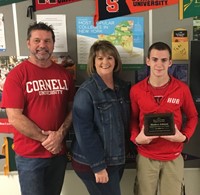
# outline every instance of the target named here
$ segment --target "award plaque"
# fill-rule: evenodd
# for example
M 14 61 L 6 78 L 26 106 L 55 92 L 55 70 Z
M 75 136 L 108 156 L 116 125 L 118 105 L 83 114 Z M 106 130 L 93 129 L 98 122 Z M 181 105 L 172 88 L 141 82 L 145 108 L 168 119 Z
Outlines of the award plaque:
M 147 136 L 160 136 L 169 135 L 173 135 L 175 134 L 175 130 L 174 123 L 173 113 L 158 113 L 154 114 L 146 114 L 144 117 L 144 134 Z

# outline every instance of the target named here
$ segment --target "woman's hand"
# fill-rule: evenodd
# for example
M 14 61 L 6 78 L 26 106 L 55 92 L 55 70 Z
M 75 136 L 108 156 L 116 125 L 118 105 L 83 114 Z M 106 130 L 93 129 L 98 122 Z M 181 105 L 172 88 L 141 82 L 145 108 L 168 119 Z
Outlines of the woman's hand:
M 96 183 L 107 183 L 109 180 L 108 174 L 106 169 L 104 169 L 96 173 L 95 174 Z

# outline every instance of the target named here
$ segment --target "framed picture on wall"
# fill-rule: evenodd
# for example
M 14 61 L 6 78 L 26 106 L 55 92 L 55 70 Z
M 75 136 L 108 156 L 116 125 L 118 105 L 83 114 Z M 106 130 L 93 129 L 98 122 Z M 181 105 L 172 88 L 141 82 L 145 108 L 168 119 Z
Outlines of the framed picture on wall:
M 199 41 L 200 39 L 200 16 L 197 16 L 193 18 L 193 40 L 195 41 Z
M 176 78 L 186 83 L 187 85 L 189 80 L 188 77 L 188 64 L 173 64 L 169 69 L 169 74 L 174 76 Z
M 135 83 L 136 83 L 144 79 L 149 75 L 150 71 L 149 66 L 145 65 L 144 67 L 135 71 Z
M 76 66 L 74 61 L 69 54 L 62 55 L 54 54 L 53 55 L 51 59 L 56 63 L 59 64 L 65 68 L 65 69 L 69 71 L 69 72 L 73 77 L 74 80 L 76 80 Z

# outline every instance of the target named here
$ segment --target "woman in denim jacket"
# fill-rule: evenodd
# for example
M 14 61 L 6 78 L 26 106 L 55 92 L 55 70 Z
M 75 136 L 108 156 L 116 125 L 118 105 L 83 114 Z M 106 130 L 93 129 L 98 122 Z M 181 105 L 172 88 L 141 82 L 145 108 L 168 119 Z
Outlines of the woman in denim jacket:
M 121 60 L 118 52 L 114 45 L 108 41 L 102 40 L 94 43 L 90 49 L 90 52 L 88 62 L 88 72 L 90 76 L 79 88 L 75 96 L 73 111 L 73 124 L 76 138 L 72 145 L 73 158 L 72 165 L 76 173 L 81 179 L 89 191 L 90 195 L 120 195 L 120 181 L 123 173 L 125 162 L 125 141 L 128 136 L 129 125 L 130 105 L 129 94 L 130 84 L 116 77 L 116 75 L 121 69 Z

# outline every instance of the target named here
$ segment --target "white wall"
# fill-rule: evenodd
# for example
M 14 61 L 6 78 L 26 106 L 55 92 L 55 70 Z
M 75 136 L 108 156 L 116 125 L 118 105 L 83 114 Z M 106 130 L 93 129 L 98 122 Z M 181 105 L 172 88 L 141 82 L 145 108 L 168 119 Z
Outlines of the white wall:
M 81 181 L 76 175 L 73 170 L 67 170 L 66 172 L 65 179 L 61 195 L 88 195 L 84 185 L 83 185 Z M 0 171 L 0 194 L 3 195 L 20 195 L 20 191 L 19 187 L 18 178 L 17 172 L 13 172 L 8 176 L 4 176 L 2 171 L 1 173 Z M 185 170 L 185 177 L 186 191 L 186 195 L 199 195 L 200 193 L 200 169 L 198 168 L 188 168 L 186 169 Z M 122 195 L 133 195 L 133 186 L 135 174 L 135 170 L 133 169 L 126 169 L 123 176 L 121 184 L 122 191 Z

